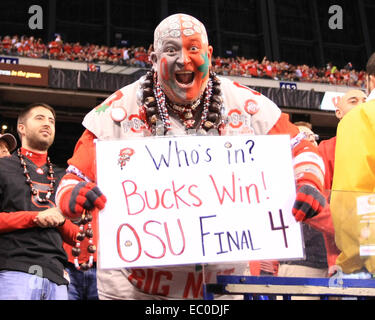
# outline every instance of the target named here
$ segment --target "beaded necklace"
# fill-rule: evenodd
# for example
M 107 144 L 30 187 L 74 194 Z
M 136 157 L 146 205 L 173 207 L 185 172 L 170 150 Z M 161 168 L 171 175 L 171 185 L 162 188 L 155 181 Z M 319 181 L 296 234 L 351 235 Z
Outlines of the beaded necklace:
M 147 125 L 154 135 L 159 133 L 158 123 L 162 123 L 163 129 L 162 136 L 171 130 L 171 124 L 169 112 L 167 106 L 178 115 L 187 130 L 194 128 L 196 122 L 194 119 L 194 115 L 200 105 L 202 107 L 201 121 L 198 129 L 203 129 L 208 132 L 211 129 L 218 129 L 223 123 L 221 112 L 222 101 L 221 94 L 220 82 L 215 73 L 210 72 L 210 77 L 206 88 L 202 96 L 191 105 L 178 105 L 167 102 L 167 99 L 158 81 L 157 74 L 154 70 L 147 72 L 144 80 L 141 83 L 140 103 L 145 109 Z
M 72 248 L 72 255 L 75 257 L 74 260 L 75 267 L 79 270 L 85 271 L 92 267 L 94 262 L 94 254 L 96 251 L 96 247 L 93 243 L 93 232 L 91 222 L 93 218 L 92 217 L 91 213 L 84 212 L 81 218 L 77 224 L 79 225 L 79 232 L 77 236 L 76 246 Z M 27 164 L 22 154 L 20 149 L 18 149 L 17 154 L 20 160 L 21 165 L 23 168 L 26 179 L 26 183 L 30 186 L 32 195 L 36 196 L 38 202 L 43 203 L 48 203 L 49 200 L 54 191 L 54 187 L 56 180 L 54 176 L 54 172 L 52 164 L 49 157 L 47 157 L 48 174 L 48 178 L 50 181 L 49 188 L 47 194 L 45 198 L 41 198 L 39 192 L 33 185 L 29 172 L 27 168 Z M 78 258 L 81 252 L 80 243 L 86 236 L 89 240 L 88 241 L 87 251 L 89 252 L 89 260 L 85 263 L 79 265 Z M 86 231 L 85 228 L 86 224 L 88 225 Z
M 29 172 L 27 168 L 27 164 L 21 152 L 20 148 L 17 149 L 17 154 L 20 160 L 21 165 L 23 168 L 23 172 L 26 178 L 26 184 L 30 185 L 32 195 L 36 196 L 38 202 L 43 203 L 48 203 L 49 200 L 54 191 L 54 188 L 56 180 L 54 176 L 54 172 L 52 164 L 49 157 L 47 157 L 48 174 L 48 178 L 50 181 L 48 190 L 45 198 L 41 198 L 39 192 L 33 185 Z
M 79 225 L 79 232 L 77 235 L 77 239 L 75 247 L 72 248 L 72 254 L 74 257 L 74 264 L 77 270 L 86 271 L 94 265 L 94 254 L 96 251 L 96 247 L 93 243 L 93 231 L 91 222 L 93 218 L 91 213 L 85 210 L 82 215 L 81 219 L 75 223 Z M 78 259 L 80 255 L 81 251 L 81 240 L 82 242 L 86 236 L 88 239 L 88 243 L 87 250 L 89 254 L 89 261 L 80 264 Z M 85 231 L 85 226 L 87 223 L 87 228 Z

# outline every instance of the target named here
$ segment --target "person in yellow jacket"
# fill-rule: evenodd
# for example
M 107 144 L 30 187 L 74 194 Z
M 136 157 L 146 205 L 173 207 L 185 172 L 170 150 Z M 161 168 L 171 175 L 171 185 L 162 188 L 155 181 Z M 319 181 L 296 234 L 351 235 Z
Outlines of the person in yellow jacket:
M 369 59 L 366 70 L 367 74 L 367 88 L 369 95 L 365 103 L 351 110 L 340 122 L 337 129 L 337 137 L 334 172 L 331 201 L 331 208 L 335 231 L 335 239 L 337 247 L 341 250 L 341 254 L 337 257 L 336 263 L 341 269 L 344 274 L 350 274 L 358 278 L 371 278 L 375 273 L 375 52 Z

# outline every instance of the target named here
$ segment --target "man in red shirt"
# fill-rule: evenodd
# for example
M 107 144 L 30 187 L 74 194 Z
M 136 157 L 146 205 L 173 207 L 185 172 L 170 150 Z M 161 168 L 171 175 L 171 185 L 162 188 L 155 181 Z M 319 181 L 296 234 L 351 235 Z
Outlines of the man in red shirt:
M 8 35 L 3 38 L 2 43 L 3 49 L 5 53 L 10 53 L 12 45 L 11 39 Z
M 58 59 L 60 54 L 62 50 L 62 42 L 60 36 L 59 36 L 53 41 L 52 41 L 48 44 L 49 52 L 50 57 L 54 59 Z

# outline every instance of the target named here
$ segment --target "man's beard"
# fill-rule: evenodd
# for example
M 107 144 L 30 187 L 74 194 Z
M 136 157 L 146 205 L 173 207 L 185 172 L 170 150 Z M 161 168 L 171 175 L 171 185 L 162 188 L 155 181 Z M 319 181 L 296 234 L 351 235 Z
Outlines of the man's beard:
M 28 137 L 28 146 L 36 150 L 43 151 L 48 151 L 49 147 L 52 145 L 54 138 L 52 137 L 49 139 L 42 139 L 38 138 L 36 135 L 32 135 Z

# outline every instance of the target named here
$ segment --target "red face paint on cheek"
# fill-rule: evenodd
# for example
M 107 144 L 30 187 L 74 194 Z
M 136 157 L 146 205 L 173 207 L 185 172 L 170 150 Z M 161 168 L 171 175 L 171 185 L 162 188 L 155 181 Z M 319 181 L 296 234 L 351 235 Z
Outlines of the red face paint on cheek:
M 209 77 L 209 66 L 208 47 L 202 41 L 202 36 L 197 34 L 190 36 L 182 35 L 182 39 L 183 47 L 185 50 L 184 54 L 185 56 L 184 62 L 187 69 L 194 72 L 195 76 L 193 85 L 186 90 L 186 99 L 189 101 L 196 101 L 203 92 L 207 84 Z M 192 48 L 196 48 L 193 51 Z
M 162 58 L 161 63 L 161 76 L 164 81 L 169 81 L 169 77 L 168 66 L 166 58 Z
M 187 90 L 186 94 L 187 100 L 192 101 L 197 99 L 203 92 L 203 91 L 207 84 L 208 80 L 208 72 L 202 72 L 201 66 L 203 66 L 205 62 L 201 55 L 202 54 L 195 54 L 190 56 L 191 66 L 195 74 L 195 78 L 193 86 Z

